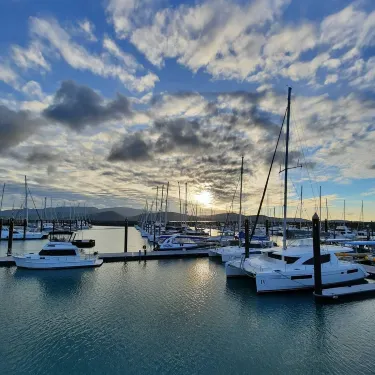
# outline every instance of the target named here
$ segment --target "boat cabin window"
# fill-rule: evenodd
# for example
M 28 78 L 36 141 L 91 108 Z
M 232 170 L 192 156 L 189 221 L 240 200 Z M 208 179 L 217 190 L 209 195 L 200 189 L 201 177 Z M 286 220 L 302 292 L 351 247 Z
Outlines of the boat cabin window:
M 296 262 L 299 258 L 300 257 L 284 256 L 284 261 L 288 264 L 292 264 Z M 281 255 L 270 252 L 268 253 L 268 257 L 275 259 L 282 260 L 282 256 Z
M 324 254 L 320 256 L 320 260 L 321 264 L 330 262 L 331 259 L 330 254 Z M 312 257 L 304 262 L 303 265 L 314 265 L 314 258 Z
M 75 256 L 76 254 L 75 250 L 73 249 L 66 249 L 50 250 L 44 249 L 39 252 L 39 255 L 44 256 Z

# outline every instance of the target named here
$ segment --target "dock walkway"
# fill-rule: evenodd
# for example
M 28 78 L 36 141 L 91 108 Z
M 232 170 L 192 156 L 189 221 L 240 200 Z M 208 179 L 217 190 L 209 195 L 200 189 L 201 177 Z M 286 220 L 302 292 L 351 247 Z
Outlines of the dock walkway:
M 195 250 L 179 250 L 157 251 L 147 251 L 146 253 L 143 251 L 139 252 L 105 253 L 99 254 L 99 259 L 103 259 L 103 263 L 112 262 L 132 261 L 143 260 L 172 259 L 195 258 L 208 257 L 209 249 L 197 249 Z M 0 257 L 0 267 L 4 267 L 15 266 L 15 262 L 12 256 Z

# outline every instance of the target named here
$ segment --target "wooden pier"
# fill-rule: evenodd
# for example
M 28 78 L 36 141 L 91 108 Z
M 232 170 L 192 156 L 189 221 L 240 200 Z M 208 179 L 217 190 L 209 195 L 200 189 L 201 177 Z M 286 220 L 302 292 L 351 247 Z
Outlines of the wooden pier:
M 209 249 L 197 249 L 195 250 L 180 250 L 158 251 L 149 251 L 145 252 L 143 251 L 133 252 L 111 253 L 107 253 L 99 254 L 99 259 L 103 259 L 104 263 L 115 262 L 132 261 L 147 260 L 170 259 L 198 258 L 208 257 L 209 253 Z M 5 257 L 0 257 L 0 267 L 6 267 L 15 266 L 15 262 L 12 256 L 7 256 Z

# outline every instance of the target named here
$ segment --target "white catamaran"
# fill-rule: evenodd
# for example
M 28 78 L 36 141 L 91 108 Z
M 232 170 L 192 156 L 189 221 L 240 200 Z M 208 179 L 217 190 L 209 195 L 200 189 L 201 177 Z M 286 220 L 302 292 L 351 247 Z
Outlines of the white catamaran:
M 284 209 L 283 232 L 283 246 L 281 247 L 263 250 L 261 255 L 243 259 L 231 261 L 226 263 L 226 273 L 227 277 L 248 276 L 255 279 L 257 292 L 269 292 L 299 290 L 314 287 L 314 268 L 312 239 L 307 239 L 303 240 L 297 245 L 287 247 L 286 239 L 287 219 L 287 198 L 288 164 L 289 131 L 290 113 L 291 87 L 288 90 L 288 100 L 286 138 L 285 164 L 284 177 Z M 347 247 L 327 246 L 321 249 L 322 277 L 322 282 L 324 286 L 342 285 L 349 284 L 362 280 L 368 275 L 362 265 L 344 261 L 340 261 L 335 254 L 341 252 L 349 252 L 353 250 Z

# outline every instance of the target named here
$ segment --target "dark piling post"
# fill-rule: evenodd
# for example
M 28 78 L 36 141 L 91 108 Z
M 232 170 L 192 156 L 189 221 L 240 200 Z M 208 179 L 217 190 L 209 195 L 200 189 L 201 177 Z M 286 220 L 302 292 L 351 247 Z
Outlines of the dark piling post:
M 83 224 L 82 219 L 80 222 L 80 228 L 82 232 Z
M 55 220 L 53 220 L 52 223 L 53 227 L 52 231 L 54 234 L 55 230 Z
M 320 247 L 320 226 L 319 217 L 316 212 L 312 217 L 313 233 L 313 243 L 314 265 L 314 285 L 315 289 L 314 294 L 317 295 L 322 295 L 322 283 L 321 270 Z
M 125 231 L 124 248 L 124 249 L 125 254 L 128 250 L 128 220 L 126 217 L 125 222 Z
M 328 233 L 328 221 L 329 220 L 325 219 L 325 228 L 324 226 L 325 230 L 325 233 Z
M 373 223 L 371 220 L 371 236 L 374 236 Z
M 7 256 L 11 256 L 12 254 L 13 237 L 14 223 L 13 218 L 11 221 L 10 219 L 9 228 L 8 245 Z
M 249 249 L 250 245 L 249 240 L 249 220 L 247 219 L 245 219 L 245 258 L 248 258 L 249 256 Z
M 23 240 L 26 240 L 26 235 L 27 225 L 27 221 L 28 220 L 24 219 L 23 224 Z
M 72 230 L 72 220 L 70 220 L 69 223 L 69 229 L 71 233 Z
M 334 234 L 334 240 L 336 237 L 336 222 L 334 222 L 334 231 L 333 236 Z
M 43 225 L 43 220 L 40 220 L 40 226 L 41 230 L 40 228 L 41 232 L 43 232 L 43 228 L 44 230 Z
M 156 232 L 155 224 L 154 222 L 153 229 L 153 251 L 155 251 L 156 234 Z
M 2 234 L 3 224 L 3 220 L 4 219 L 0 218 L 0 243 L 2 239 Z
M 269 222 L 267 218 L 265 222 L 266 236 L 269 237 Z
M 367 225 L 367 239 L 369 242 L 370 238 L 370 229 Z

